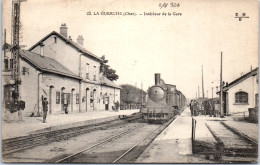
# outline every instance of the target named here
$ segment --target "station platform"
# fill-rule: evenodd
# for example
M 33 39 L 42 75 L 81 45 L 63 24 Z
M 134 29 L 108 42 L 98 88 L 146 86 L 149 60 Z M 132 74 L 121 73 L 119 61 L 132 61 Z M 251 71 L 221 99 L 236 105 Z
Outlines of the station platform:
M 192 154 L 192 118 L 196 120 L 195 137 L 195 141 L 200 141 L 204 143 L 211 144 L 213 148 L 216 141 L 213 136 L 210 132 L 206 125 L 209 121 L 211 123 L 214 121 L 219 124 L 223 122 L 233 128 L 235 128 L 240 132 L 245 133 L 252 138 L 258 138 L 258 125 L 256 124 L 239 121 L 235 121 L 230 117 L 221 118 L 219 117 L 199 116 L 191 117 L 189 106 L 162 132 L 140 156 L 136 161 L 136 163 L 218 163 L 213 160 L 206 160 L 205 155 L 197 154 Z M 217 128 L 217 124 L 212 126 L 216 126 Z
M 7 139 L 17 137 L 24 136 L 35 133 L 39 133 L 44 132 L 56 130 L 67 128 L 75 127 L 84 125 L 95 124 L 99 123 L 113 120 L 117 119 L 120 115 L 131 115 L 131 114 L 139 112 L 139 109 L 134 109 L 132 110 L 119 110 L 118 112 L 112 111 L 96 111 L 76 113 L 66 114 L 48 114 L 46 119 L 47 123 L 43 123 L 43 117 L 23 117 L 23 121 L 16 121 L 6 122 L 2 120 L 2 139 Z

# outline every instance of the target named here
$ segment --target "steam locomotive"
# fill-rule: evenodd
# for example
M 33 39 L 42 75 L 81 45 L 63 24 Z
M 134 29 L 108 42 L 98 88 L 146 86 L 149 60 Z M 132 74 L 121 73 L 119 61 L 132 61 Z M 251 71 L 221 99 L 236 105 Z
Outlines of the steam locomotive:
M 145 106 L 140 109 L 141 115 L 142 113 L 142 118 L 150 123 L 161 123 L 165 122 L 175 115 L 179 113 L 179 109 L 186 104 L 186 98 L 182 93 L 182 92 L 177 90 L 175 85 L 167 84 L 160 78 L 160 74 L 156 72 L 155 77 L 155 85 L 149 88 L 148 91 L 148 96 L 147 101 Z

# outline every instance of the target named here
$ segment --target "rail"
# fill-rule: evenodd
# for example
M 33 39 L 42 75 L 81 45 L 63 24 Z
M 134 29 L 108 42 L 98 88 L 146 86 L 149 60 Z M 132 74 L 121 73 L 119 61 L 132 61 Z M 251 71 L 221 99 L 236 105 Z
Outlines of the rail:
M 161 126 L 154 130 L 146 136 L 139 141 L 133 145 L 126 151 L 113 161 L 111 162 L 113 163 L 117 163 L 123 158 L 130 153 L 140 144 L 148 139 L 150 139 L 148 145 L 147 143 L 147 147 L 158 135 L 160 133 L 173 121 L 174 121 L 177 116 L 174 116 L 173 118 L 165 123 Z M 76 156 L 82 153 L 99 146 L 103 144 L 106 144 L 107 142 L 117 138 L 123 135 L 127 134 L 132 131 L 136 129 L 137 128 L 135 128 L 125 131 L 122 132 L 116 135 L 106 139 L 93 145 L 82 150 L 78 152 L 61 159 L 56 161 L 55 163 L 61 163 L 70 162 L 71 159 Z
M 123 135 L 129 133 L 129 130 L 125 130 L 127 131 L 124 131 L 107 139 L 104 140 L 98 143 L 84 149 L 74 154 L 70 155 L 66 157 L 56 161 L 55 163 L 61 163 L 68 160 L 73 157 L 79 154 L 89 150 L 96 147 L 109 141 L 112 139 L 114 139 Z M 132 130 L 134 130 L 133 128 Z
M 20 151 L 31 148 L 41 145 L 44 145 L 53 142 L 58 141 L 65 140 L 72 137 L 78 136 L 78 135 L 86 133 L 107 127 L 111 127 L 119 125 L 125 124 L 132 121 L 133 120 L 137 120 L 141 117 L 138 113 L 137 115 L 126 117 L 115 119 L 117 120 L 103 122 L 101 123 L 88 125 L 77 127 L 70 128 L 53 131 L 42 133 L 38 133 L 36 134 L 19 137 L 16 138 L 6 139 L 2 141 L 2 155 L 6 155 Z
M 114 159 L 113 163 L 117 163 L 118 162 L 124 157 L 132 151 L 140 144 L 146 140 L 150 138 L 151 139 L 149 143 L 150 144 L 158 135 L 159 134 L 169 125 L 175 120 L 177 116 L 175 116 L 167 122 L 165 124 L 158 128 L 153 131 L 147 136 L 143 138 L 138 142 L 136 143 L 129 149 L 120 156 L 115 160 Z M 124 161 L 123 163 L 125 163 Z
M 223 125 L 232 132 L 234 133 L 246 141 L 251 144 L 255 147 L 259 146 L 258 145 L 258 141 L 255 140 L 245 134 L 244 134 L 240 132 L 236 129 L 232 127 L 231 127 L 222 121 L 220 123 Z
M 196 153 L 205 154 L 207 160 L 210 156 L 211 155 L 213 156 L 215 160 L 219 160 L 224 156 L 238 157 L 237 156 L 252 158 L 257 157 L 258 143 L 257 141 L 244 134 L 240 132 L 234 128 L 228 125 L 222 121 L 220 121 L 220 124 L 224 126 L 223 128 L 228 131 L 232 133 L 240 139 L 247 143 L 244 144 L 250 144 L 250 145 L 246 147 L 226 146 L 222 140 L 223 137 L 218 135 L 217 131 L 216 133 L 206 122 L 205 124 L 211 134 L 215 140 L 214 145 L 210 146 L 199 141 L 197 145 L 195 142 L 196 122 L 193 118 L 192 121 L 192 147 L 194 147 L 195 148 L 191 148 L 194 154 L 196 150 L 195 147 L 199 146 L 201 151 Z

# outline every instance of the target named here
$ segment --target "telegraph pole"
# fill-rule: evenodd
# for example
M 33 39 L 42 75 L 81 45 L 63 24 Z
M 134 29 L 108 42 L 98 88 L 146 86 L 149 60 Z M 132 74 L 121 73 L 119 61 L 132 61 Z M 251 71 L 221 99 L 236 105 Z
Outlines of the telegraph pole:
M 141 106 L 143 106 L 143 83 L 141 83 Z
M 221 58 L 220 73 L 220 115 L 223 119 L 224 115 L 223 110 L 223 99 L 222 101 L 223 97 L 223 91 L 222 87 L 223 89 L 222 75 L 222 51 L 221 54 Z
M 204 87 L 203 74 L 203 64 L 202 67 L 202 92 L 203 102 L 204 100 Z
M 15 82 L 15 88 L 14 93 L 15 91 L 15 97 L 17 97 L 19 96 L 19 92 L 20 76 L 19 56 L 19 39 L 20 21 L 20 1 L 18 0 L 17 1 L 13 1 L 13 11 L 12 15 L 13 19 L 13 44 L 12 52 L 13 60 L 13 70 L 12 68 L 13 74 L 13 78 Z
M 12 77 L 14 81 L 14 91 L 12 94 L 13 101 L 12 106 L 13 104 L 12 109 L 18 111 L 18 120 L 20 121 L 24 120 L 22 118 L 22 114 L 21 110 L 25 108 L 25 102 L 21 100 L 20 99 L 20 86 L 21 82 L 20 73 L 20 67 L 19 52 L 20 48 L 19 41 L 19 32 L 21 27 L 20 24 L 20 3 L 25 1 L 27 0 L 12 0 L 12 44 L 11 48 L 13 63 L 12 73 Z
M 4 29 L 4 60 L 6 57 L 6 47 L 5 49 L 6 45 L 6 29 Z
M 200 93 L 199 86 L 198 87 L 198 99 L 200 97 Z
M 16 98 L 17 97 L 19 96 L 19 84 L 21 84 L 20 73 L 20 68 L 19 51 L 20 47 L 19 43 L 20 25 L 20 4 L 21 2 L 25 2 L 27 0 L 13 0 L 12 3 L 13 10 L 12 13 L 12 45 L 11 49 L 13 61 L 12 76 L 15 82 L 15 87 L 14 93 Z

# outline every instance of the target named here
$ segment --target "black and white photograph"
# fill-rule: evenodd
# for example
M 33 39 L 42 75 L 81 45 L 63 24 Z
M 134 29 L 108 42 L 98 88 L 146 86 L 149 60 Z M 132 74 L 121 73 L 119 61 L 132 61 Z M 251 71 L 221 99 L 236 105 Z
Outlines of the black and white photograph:
M 1 101 L 1 129 L 2 163 L 51 163 L 74 164 L 81 163 L 90 164 L 99 163 L 106 164 L 119 163 L 142 164 L 165 163 L 178 164 L 182 163 L 189 164 L 258 163 L 258 97 L 259 73 L 258 69 L 259 25 L 259 2 L 254 0 L 96 0 L 2 0 L 2 16 Z

